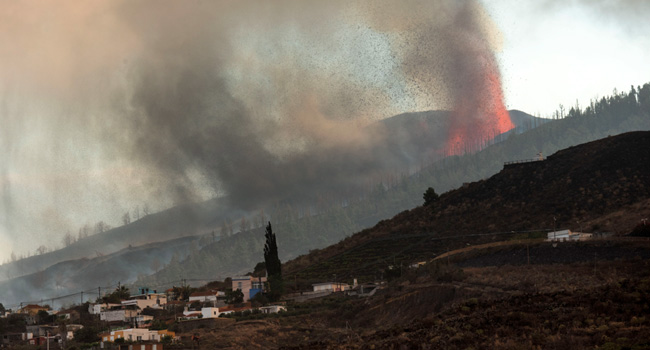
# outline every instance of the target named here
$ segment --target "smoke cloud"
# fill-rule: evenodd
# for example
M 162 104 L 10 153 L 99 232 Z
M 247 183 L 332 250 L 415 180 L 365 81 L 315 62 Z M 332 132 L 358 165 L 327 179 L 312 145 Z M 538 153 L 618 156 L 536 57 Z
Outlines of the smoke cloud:
M 449 135 L 442 140 L 430 140 L 433 151 L 452 154 L 447 139 L 457 142 L 507 130 L 497 66 L 493 51 L 499 48 L 499 34 L 478 1 L 296 1 L 141 1 L 137 1 L 12 3 L 0 9 L 0 92 L 2 97 L 0 169 L 2 234 L 9 236 L 67 230 L 83 220 L 106 220 L 104 215 L 115 216 L 137 203 L 148 202 L 158 207 L 224 195 L 237 207 L 251 209 L 279 201 L 311 201 L 320 194 L 342 197 L 363 188 L 371 177 L 410 166 L 401 150 L 391 147 L 391 130 L 376 121 L 401 112 L 430 109 L 452 109 L 456 111 Z

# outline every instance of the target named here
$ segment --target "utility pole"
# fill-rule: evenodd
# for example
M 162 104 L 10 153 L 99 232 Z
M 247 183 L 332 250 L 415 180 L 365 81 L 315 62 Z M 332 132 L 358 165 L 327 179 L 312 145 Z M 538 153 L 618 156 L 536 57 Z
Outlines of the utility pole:
M 83 291 L 81 291 L 80 294 L 81 303 L 79 304 L 82 305 L 83 303 Z
M 527 262 L 529 266 L 530 264 L 530 259 L 529 248 L 529 244 L 527 244 Z

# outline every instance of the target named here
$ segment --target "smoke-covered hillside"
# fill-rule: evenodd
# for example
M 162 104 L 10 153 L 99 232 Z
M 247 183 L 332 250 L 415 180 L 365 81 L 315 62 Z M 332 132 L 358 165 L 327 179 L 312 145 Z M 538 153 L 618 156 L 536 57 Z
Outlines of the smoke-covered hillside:
M 512 134 L 505 140 L 476 153 L 446 158 L 431 165 L 412 175 L 386 177 L 363 198 L 356 201 L 347 201 L 345 206 L 334 204 L 318 215 L 310 216 L 308 210 L 297 208 L 273 217 L 281 258 L 285 261 L 310 250 L 325 247 L 379 221 L 390 217 L 406 209 L 414 208 L 422 203 L 422 194 L 430 185 L 440 193 L 455 189 L 466 183 L 488 178 L 501 170 L 504 162 L 533 158 L 540 152 L 547 156 L 561 149 L 630 131 L 650 130 L 650 83 L 636 89 L 602 99 L 582 110 L 572 108 L 566 118 L 551 121 L 521 134 Z M 262 231 L 252 231 L 216 243 L 202 249 L 200 253 L 147 278 L 140 279 L 137 283 L 163 285 L 179 273 L 204 278 L 206 271 L 221 276 L 249 271 L 262 258 L 263 236 Z
M 149 277 L 141 276 L 137 283 L 154 287 L 163 287 L 182 276 L 199 279 L 214 279 L 249 271 L 262 258 L 263 236 L 261 229 L 261 217 L 272 220 L 278 236 L 281 258 L 285 261 L 315 249 L 320 249 L 406 209 L 414 208 L 422 203 L 422 192 L 431 185 L 440 193 L 459 187 L 464 183 L 487 178 L 500 170 L 506 161 L 531 158 L 542 151 L 546 156 L 562 148 L 612 135 L 635 130 L 650 130 L 649 106 L 650 84 L 634 91 L 634 102 L 629 98 L 630 92 L 606 98 L 579 112 L 574 110 L 566 118 L 552 121 L 535 119 L 520 112 L 511 112 L 513 121 L 517 122 L 523 133 L 506 135 L 505 140 L 490 146 L 479 153 L 450 157 L 427 166 L 431 159 L 421 159 L 421 170 L 411 174 L 406 166 L 403 172 L 387 173 L 382 177 L 368 180 L 367 190 L 357 195 L 343 198 L 322 196 L 318 202 L 308 205 L 277 202 L 275 206 L 265 208 L 264 212 L 245 216 L 242 223 L 242 212 L 217 211 L 215 202 L 208 202 L 196 206 L 190 220 L 185 218 L 180 208 L 142 219 L 150 219 L 148 226 L 136 226 L 137 222 L 125 227 L 138 227 L 142 230 L 127 231 L 133 236 L 121 243 L 124 236 L 112 236 L 107 232 L 103 239 L 112 244 L 128 246 L 127 242 L 139 241 L 134 237 L 145 237 L 152 240 L 170 238 L 179 235 L 215 232 L 220 241 L 214 242 L 210 239 L 203 239 L 199 245 L 200 250 L 183 261 L 159 260 L 165 268 Z M 434 137 L 445 124 L 445 112 L 425 112 L 396 116 L 385 121 L 395 132 L 391 144 L 409 160 L 424 156 L 427 136 Z M 93 256 L 94 250 L 86 250 L 85 256 Z M 74 292 L 78 285 L 72 285 L 66 291 Z M 83 288 L 94 288 L 93 284 Z M 234 234 L 241 229 L 244 233 Z M 252 230 L 246 228 L 259 227 Z

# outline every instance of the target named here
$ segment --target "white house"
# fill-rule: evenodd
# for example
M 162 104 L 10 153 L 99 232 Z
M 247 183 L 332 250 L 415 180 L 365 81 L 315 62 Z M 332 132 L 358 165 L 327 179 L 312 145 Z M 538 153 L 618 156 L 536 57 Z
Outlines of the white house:
M 148 307 L 156 309 L 160 308 L 167 303 L 167 299 L 165 293 L 150 293 L 146 294 L 131 296 L 129 300 L 122 301 L 121 303 L 122 307 L 135 305 L 140 309 L 144 309 Z
M 208 291 L 206 292 L 196 292 L 191 294 L 189 298 L 189 302 L 191 303 L 196 301 L 203 302 L 216 302 L 218 296 L 222 296 L 218 293 L 224 294 L 223 292 L 213 291 Z
M 548 232 L 547 235 L 547 241 L 563 241 L 578 240 L 579 236 L 574 234 L 569 230 L 567 229 L 568 230 L 563 230 Z
M 259 308 L 262 313 L 267 314 L 273 313 L 277 313 L 281 311 L 286 311 L 286 307 L 282 305 L 270 305 L 268 306 L 263 306 Z
M 323 283 L 317 283 L 312 285 L 314 293 L 315 292 L 331 291 L 335 292 L 349 290 L 350 288 L 349 284 L 338 282 L 325 282 Z
M 220 316 L 221 312 L 220 312 L 218 307 L 205 307 L 201 309 L 202 318 L 217 318 Z
M 165 330 L 161 330 L 157 331 L 151 330 L 144 328 L 133 328 L 127 329 L 117 330 L 105 333 L 100 334 L 100 338 L 101 338 L 103 342 L 113 342 L 118 339 L 122 338 L 128 341 L 161 341 L 162 337 L 167 336 L 174 337 L 176 333 Z
M 102 310 L 103 311 L 109 310 L 113 308 L 116 308 L 121 306 L 121 304 L 117 304 L 105 303 L 103 304 L 89 304 L 89 313 L 95 315 L 100 314 Z
M 573 232 L 567 229 L 568 230 L 552 231 L 547 233 L 547 241 L 573 241 L 584 240 L 592 238 L 592 234 L 588 233 Z

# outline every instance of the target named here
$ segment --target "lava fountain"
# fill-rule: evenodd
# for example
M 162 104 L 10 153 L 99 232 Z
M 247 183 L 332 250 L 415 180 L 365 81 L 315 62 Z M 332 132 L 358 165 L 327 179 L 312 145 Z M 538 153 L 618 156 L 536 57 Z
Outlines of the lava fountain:
M 473 26 L 474 22 L 459 20 L 462 34 L 455 36 L 453 54 L 458 59 L 453 63 L 452 70 L 455 83 L 453 89 L 454 93 L 453 110 L 450 121 L 447 142 L 444 153 L 448 155 L 457 155 L 480 150 L 491 140 L 497 136 L 515 128 L 505 107 L 499 69 L 494 53 L 480 31 Z

